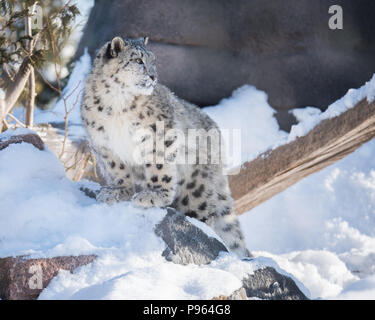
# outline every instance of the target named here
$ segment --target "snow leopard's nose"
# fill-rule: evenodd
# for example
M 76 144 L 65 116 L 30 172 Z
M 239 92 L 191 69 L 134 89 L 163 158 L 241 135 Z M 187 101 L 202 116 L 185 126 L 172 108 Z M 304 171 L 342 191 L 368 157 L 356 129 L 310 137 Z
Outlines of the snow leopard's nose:
M 155 76 L 154 75 L 150 75 L 151 80 L 154 81 L 155 80 Z

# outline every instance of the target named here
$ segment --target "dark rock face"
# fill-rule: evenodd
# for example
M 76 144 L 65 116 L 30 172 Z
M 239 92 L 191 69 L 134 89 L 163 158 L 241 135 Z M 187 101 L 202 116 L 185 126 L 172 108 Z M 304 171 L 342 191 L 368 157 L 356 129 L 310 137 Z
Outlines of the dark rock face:
M 187 221 L 184 215 L 171 208 L 168 208 L 168 213 L 161 223 L 156 226 L 155 230 L 156 234 L 162 238 L 167 245 L 167 247 L 163 253 L 163 255 L 166 259 L 175 263 L 186 265 L 191 263 L 199 265 L 203 264 L 207 264 L 216 259 L 221 251 L 227 252 L 226 247 L 220 242 L 214 238 L 207 236 L 203 231 Z
M 323 109 L 346 93 L 349 88 L 358 87 L 370 79 L 375 70 L 375 18 L 375 2 L 371 0 L 354 1 L 350 0 L 252 0 L 225 1 L 217 0 L 168 0 L 162 1 L 136 0 L 114 0 L 110 1 L 96 1 L 76 55 L 81 55 L 86 46 L 92 56 L 96 49 L 114 36 L 133 37 L 150 36 L 151 46 L 157 57 L 160 82 L 166 84 L 181 97 L 200 105 L 215 105 L 221 98 L 228 97 L 234 89 L 245 84 L 251 84 L 268 93 L 270 104 L 278 110 L 309 106 L 316 106 Z M 341 5 L 344 11 L 344 30 L 332 30 L 327 26 L 330 16 L 327 11 L 331 5 Z
M 267 267 L 263 269 L 256 270 L 253 275 L 249 275 L 246 279 L 243 280 L 245 290 L 248 297 L 257 297 L 262 299 L 271 300 L 307 300 L 306 296 L 302 293 L 293 280 L 289 277 L 279 274 L 273 267 Z
M 223 244 L 214 238 L 210 237 L 200 229 L 189 222 L 184 215 L 169 207 L 168 213 L 161 223 L 156 226 L 155 230 L 156 234 L 162 238 L 168 246 L 163 253 L 166 259 L 175 263 L 186 265 L 190 263 L 199 265 L 203 264 L 207 264 L 216 259 L 221 251 L 228 252 Z M 256 270 L 253 274 L 249 274 L 243 281 L 243 287 L 238 290 L 228 297 L 222 296 L 214 299 L 224 299 L 233 300 L 244 299 L 245 293 L 247 297 L 254 297 L 269 300 L 303 300 L 307 299 L 291 278 L 278 273 L 274 268 L 270 267 Z
M 30 300 L 37 299 L 42 290 L 43 289 L 48 286 L 53 277 L 55 277 L 61 269 L 68 270 L 72 272 L 79 267 L 90 263 L 94 261 L 97 256 L 91 255 L 92 256 L 58 257 L 47 259 L 26 259 L 23 257 L 16 257 L 0 258 L 0 299 L 7 300 Z

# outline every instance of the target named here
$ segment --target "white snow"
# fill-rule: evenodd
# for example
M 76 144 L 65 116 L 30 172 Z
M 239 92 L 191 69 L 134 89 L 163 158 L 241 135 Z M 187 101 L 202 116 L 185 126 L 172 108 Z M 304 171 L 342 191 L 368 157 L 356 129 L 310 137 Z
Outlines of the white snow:
M 280 130 L 277 122 L 274 116 L 275 110 L 271 108 L 267 101 L 268 97 L 266 93 L 257 89 L 252 86 L 246 85 L 236 90 L 235 90 L 230 98 L 223 99 L 217 106 L 208 107 L 203 109 L 218 125 L 222 131 L 229 130 L 229 136 L 226 140 L 226 146 L 228 162 L 228 167 L 232 168 L 239 165 L 247 160 L 254 158 L 280 141 L 284 141 L 287 137 L 287 133 Z M 233 135 L 234 130 L 240 130 L 239 139 Z M 241 155 L 240 161 L 233 161 L 239 151 Z
M 361 280 L 358 281 L 353 284 L 348 286 L 336 299 L 345 300 L 374 300 L 375 296 L 375 276 L 372 276 L 365 279 Z
M 350 285 L 375 274 L 375 139 L 346 158 L 320 172 L 306 178 L 300 182 L 239 218 L 244 228 L 248 247 L 260 255 L 272 257 L 282 268 L 291 273 L 309 288 L 313 298 L 331 298 L 338 295 Z M 375 299 L 375 286 L 368 292 L 368 298 Z
M 86 267 L 82 267 L 72 275 L 68 272 L 61 272 L 42 293 L 39 299 L 151 299 L 210 299 L 221 294 L 228 295 L 232 293 L 241 286 L 241 281 L 232 273 L 209 266 L 198 266 L 192 265 L 184 266 L 165 261 L 158 253 L 148 257 L 147 261 L 137 256 L 103 254 L 98 261 Z
M 99 187 L 94 182 L 86 182 L 74 183 L 66 178 L 63 166 L 49 150 L 40 151 L 28 143 L 10 145 L 0 152 L 0 222 L 0 257 L 27 255 L 31 258 L 87 254 L 95 254 L 99 256 L 92 264 L 81 267 L 72 274 L 62 271 L 41 294 L 40 299 L 210 299 L 216 296 L 229 295 L 241 287 L 241 280 L 244 275 L 264 266 L 261 261 L 243 262 L 233 254 L 223 253 L 213 264 L 201 266 L 192 265 L 182 266 L 166 261 L 162 254 L 166 245 L 154 232 L 154 227 L 166 214 L 165 210 L 156 208 L 145 210 L 133 207 L 128 201 L 111 206 L 99 203 L 87 197 L 79 190 L 79 186 Z M 24 128 L 1 135 L 5 139 L 11 135 L 29 133 Z M 209 227 L 193 222 L 210 235 L 217 237 Z
M 328 107 L 326 111 L 322 113 L 318 112 L 315 108 L 308 108 L 306 112 L 311 116 L 306 117 L 301 122 L 294 126 L 292 128 L 288 138 L 288 142 L 294 141 L 298 137 L 306 135 L 310 131 L 319 123 L 323 120 L 332 118 L 338 116 L 342 113 L 353 107 L 362 100 L 365 99 L 370 103 L 375 100 L 375 73 L 371 80 L 364 85 L 358 89 L 350 89 L 345 96 L 335 102 Z M 302 116 L 301 111 L 295 110 L 293 112 L 296 117 Z

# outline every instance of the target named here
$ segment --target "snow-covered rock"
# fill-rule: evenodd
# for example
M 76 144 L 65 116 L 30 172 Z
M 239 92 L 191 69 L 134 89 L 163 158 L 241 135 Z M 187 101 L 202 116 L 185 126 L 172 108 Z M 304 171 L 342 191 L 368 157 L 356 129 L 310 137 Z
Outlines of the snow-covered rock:
M 58 273 L 62 269 L 72 272 L 78 267 L 92 262 L 96 257 L 93 255 L 89 256 L 80 256 L 74 257 L 70 256 L 50 258 L 28 259 L 24 257 L 16 257 L 0 258 L 0 300 L 28 300 L 37 299 L 43 288 L 47 287 L 49 283 Z
M 9 145 L 13 144 L 26 143 L 32 144 L 32 145 L 40 150 L 44 150 L 44 144 L 40 137 L 36 134 L 30 130 L 26 129 L 19 129 L 13 133 L 11 130 L 7 131 L 4 133 L 0 135 L 0 150 L 6 149 Z
M 219 256 L 220 252 L 228 252 L 228 251 L 224 244 L 215 238 L 207 235 L 204 231 L 187 220 L 184 215 L 171 208 L 167 208 L 168 213 L 162 221 L 156 226 L 155 233 L 163 239 L 167 246 L 162 255 L 169 261 L 176 263 L 185 265 L 190 264 L 196 264 L 198 265 L 207 264 L 214 260 Z
M 10 144 L 0 152 L 0 221 L 0 267 L 0 278 L 9 273 L 9 257 L 28 256 L 13 260 L 11 276 L 7 276 L 8 288 L 16 282 L 20 284 L 17 292 L 18 296 L 27 297 L 28 287 L 34 275 L 25 268 L 36 261 L 44 261 L 41 273 L 43 289 L 38 299 L 211 299 L 215 297 L 239 297 L 242 288 L 252 297 L 271 299 L 278 298 L 286 299 L 295 298 L 304 299 L 308 293 L 300 282 L 295 284 L 290 275 L 284 272 L 270 259 L 261 258 L 242 260 L 227 251 L 220 239 L 208 226 L 169 209 L 154 208 L 146 210 L 134 207 L 128 201 L 109 206 L 88 197 L 80 190 L 84 187 L 95 191 L 100 186 L 87 182 L 75 183 L 67 179 L 61 163 L 47 148 L 40 150 L 28 143 Z M 66 266 L 67 261 L 74 256 L 98 257 L 92 263 L 75 268 L 85 263 Z M 21 134 L 22 130 L 0 134 L 0 139 L 5 140 Z M 60 267 L 58 275 L 50 281 Z M 2 299 L 13 296 L 4 294 Z M 64 261 L 60 266 L 56 261 Z M 35 292 L 30 297 L 35 298 Z

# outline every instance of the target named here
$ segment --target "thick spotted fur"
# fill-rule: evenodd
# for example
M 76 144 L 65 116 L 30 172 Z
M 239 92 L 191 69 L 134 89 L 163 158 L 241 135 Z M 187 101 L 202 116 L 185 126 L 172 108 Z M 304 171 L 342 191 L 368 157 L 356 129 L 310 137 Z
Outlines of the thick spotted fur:
M 106 181 L 97 198 L 101 201 L 111 203 L 131 200 L 135 205 L 146 208 L 171 206 L 188 216 L 198 219 L 210 225 L 223 240 L 229 249 L 241 256 L 249 256 L 240 227 L 239 222 L 233 209 L 233 201 L 228 185 L 227 176 L 223 174 L 222 163 L 190 164 L 178 164 L 171 162 L 157 162 L 157 150 L 150 148 L 154 160 L 147 163 L 140 163 L 132 156 L 135 149 L 153 138 L 164 138 L 165 151 L 164 157 L 173 160 L 180 151 L 175 138 L 157 137 L 157 123 L 162 120 L 166 130 L 177 128 L 187 134 L 189 129 L 219 130 L 215 122 L 195 106 L 177 97 L 167 88 L 157 82 L 154 54 L 146 49 L 147 38 L 134 40 L 116 37 L 101 48 L 98 52 L 91 71 L 87 78 L 81 110 L 82 118 L 99 165 Z M 136 138 L 136 132 L 140 129 L 147 129 L 150 133 Z M 209 160 L 212 153 L 208 152 Z

